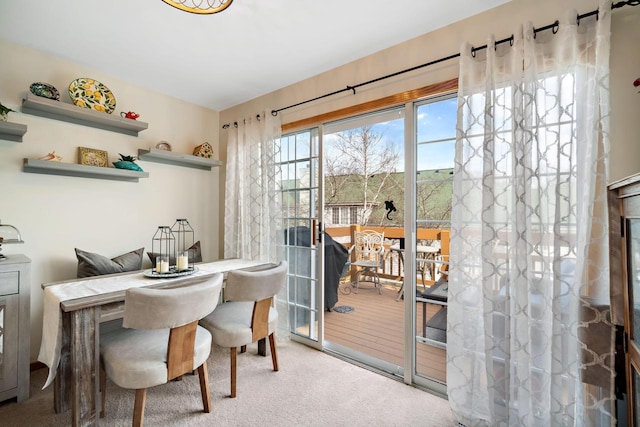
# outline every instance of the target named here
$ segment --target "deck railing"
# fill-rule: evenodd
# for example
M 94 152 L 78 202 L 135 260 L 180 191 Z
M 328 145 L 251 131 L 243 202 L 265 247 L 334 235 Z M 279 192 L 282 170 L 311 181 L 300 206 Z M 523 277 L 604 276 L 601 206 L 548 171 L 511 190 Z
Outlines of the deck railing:
M 401 252 L 390 250 L 391 246 L 400 244 L 401 240 L 405 239 L 405 231 L 403 227 L 386 227 L 364 226 L 353 224 L 348 226 L 336 227 L 328 227 L 324 230 L 335 240 L 339 242 L 349 250 L 355 240 L 355 233 L 364 230 L 371 230 L 384 233 L 386 254 L 382 270 L 379 274 L 380 278 L 398 282 L 404 281 L 404 267 L 400 257 Z M 431 266 L 435 267 L 430 271 L 439 271 L 436 265 L 446 265 L 449 259 L 450 249 L 450 231 L 446 229 L 431 229 L 419 228 L 417 232 L 416 240 L 420 243 L 439 247 L 437 259 L 425 259 L 422 265 L 417 267 L 423 267 L 421 275 L 417 277 L 420 284 L 423 280 L 428 286 L 434 283 L 434 276 L 432 273 L 428 278 L 424 276 L 424 268 Z M 355 281 L 356 267 L 350 269 L 351 280 Z

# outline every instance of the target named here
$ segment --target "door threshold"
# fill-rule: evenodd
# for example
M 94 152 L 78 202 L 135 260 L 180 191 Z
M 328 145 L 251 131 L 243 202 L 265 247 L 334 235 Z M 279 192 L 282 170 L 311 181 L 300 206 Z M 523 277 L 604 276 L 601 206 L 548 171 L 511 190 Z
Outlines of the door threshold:
M 404 369 L 401 367 L 365 354 L 340 345 L 328 342 L 324 342 L 323 351 L 324 352 L 350 363 L 399 381 L 403 381 L 404 377 Z

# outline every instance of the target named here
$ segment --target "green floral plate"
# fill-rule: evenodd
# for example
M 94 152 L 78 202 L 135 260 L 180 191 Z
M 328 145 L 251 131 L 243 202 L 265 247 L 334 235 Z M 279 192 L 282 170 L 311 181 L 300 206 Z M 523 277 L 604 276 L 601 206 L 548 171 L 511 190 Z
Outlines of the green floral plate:
M 93 79 L 87 78 L 78 78 L 70 83 L 69 88 L 69 94 L 71 99 L 75 105 L 111 114 L 115 110 L 116 102 L 114 95 L 105 85 Z
M 38 96 L 54 100 L 59 101 L 60 95 L 57 89 L 52 85 L 48 83 L 42 82 L 35 82 L 30 85 L 30 92 L 37 96 Z

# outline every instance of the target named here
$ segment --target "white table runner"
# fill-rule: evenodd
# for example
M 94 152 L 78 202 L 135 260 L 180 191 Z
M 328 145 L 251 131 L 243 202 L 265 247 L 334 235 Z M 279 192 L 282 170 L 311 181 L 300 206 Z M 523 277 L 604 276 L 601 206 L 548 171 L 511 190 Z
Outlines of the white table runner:
M 44 303 L 42 340 L 38 360 L 49 367 L 49 375 L 42 389 L 49 386 L 55 378 L 60 358 L 62 335 L 62 314 L 61 303 L 70 300 L 121 291 L 136 287 L 141 287 L 170 282 L 181 279 L 197 277 L 217 273 L 222 273 L 239 269 L 253 267 L 264 264 L 266 262 L 240 259 L 229 259 L 207 263 L 197 264 L 198 270 L 192 275 L 166 279 L 145 277 L 142 271 L 123 275 L 104 277 L 100 276 L 64 282 L 59 284 L 53 284 L 44 288 Z

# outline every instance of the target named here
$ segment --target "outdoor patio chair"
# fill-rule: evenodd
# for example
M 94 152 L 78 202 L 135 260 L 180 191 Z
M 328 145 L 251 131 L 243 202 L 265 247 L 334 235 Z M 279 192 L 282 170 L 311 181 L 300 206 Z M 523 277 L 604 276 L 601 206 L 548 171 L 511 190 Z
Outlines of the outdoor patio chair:
M 374 287 L 378 289 L 378 293 L 381 294 L 381 286 L 378 271 L 383 265 L 385 252 L 384 241 L 384 233 L 380 233 L 370 230 L 356 232 L 354 237 L 355 241 L 354 245 L 349 249 L 349 253 L 353 255 L 351 265 L 357 267 L 356 278 L 354 285 L 356 294 L 358 291 L 360 283 L 373 283 Z M 367 276 L 371 280 L 364 280 Z

